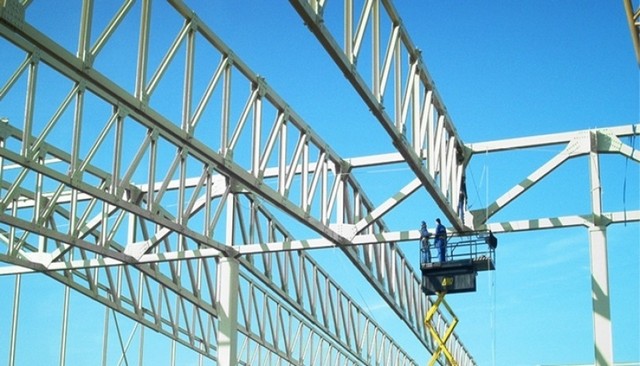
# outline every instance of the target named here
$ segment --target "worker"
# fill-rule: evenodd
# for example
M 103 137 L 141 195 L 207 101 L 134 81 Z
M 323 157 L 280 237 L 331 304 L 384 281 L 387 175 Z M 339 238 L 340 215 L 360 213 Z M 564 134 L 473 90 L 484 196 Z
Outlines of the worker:
M 493 235 L 492 231 L 489 231 L 489 235 L 485 240 L 488 245 L 490 249 L 495 250 L 497 246 L 497 238 Z
M 435 245 L 438 250 L 438 253 L 440 262 L 446 262 L 446 231 L 445 227 L 441 223 L 439 218 L 436 219 L 435 240 Z
M 459 191 L 458 204 L 457 211 L 458 215 L 463 223 L 464 223 L 464 213 L 466 208 L 467 200 L 466 179 L 464 175 L 463 175 L 461 179 L 460 192 Z
M 427 228 L 425 221 L 422 221 L 420 231 L 420 242 L 421 264 L 425 263 L 429 263 L 431 261 L 431 257 L 429 245 L 429 240 L 430 234 Z

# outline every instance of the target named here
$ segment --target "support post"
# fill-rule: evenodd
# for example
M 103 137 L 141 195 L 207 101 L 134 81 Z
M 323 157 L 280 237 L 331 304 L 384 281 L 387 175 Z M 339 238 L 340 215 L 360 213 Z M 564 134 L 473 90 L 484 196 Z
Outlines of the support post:
M 589 229 L 590 251 L 592 294 L 595 366 L 609 366 L 613 365 L 612 329 L 611 318 L 609 288 L 606 231 L 605 227 L 593 227 Z
M 234 366 L 238 364 L 237 359 L 237 338 L 238 326 L 237 311 L 239 284 L 239 263 L 235 258 L 227 257 L 221 257 L 218 262 L 217 285 L 217 306 L 219 321 L 217 334 L 218 354 L 218 366 Z
M 589 157 L 590 167 L 591 199 L 593 218 L 593 225 L 589 229 L 591 278 L 592 288 L 592 298 L 595 366 L 613 366 L 613 349 L 608 272 L 608 264 L 606 234 L 606 227 L 607 223 L 602 214 L 602 193 L 599 164 L 598 132 L 592 131 L 590 135 L 590 152 Z
M 13 302 L 12 317 L 10 334 L 9 355 L 9 359 L 8 366 L 15 366 L 16 352 L 18 324 L 18 315 L 20 304 L 21 275 L 19 274 L 15 276 L 15 282 Z

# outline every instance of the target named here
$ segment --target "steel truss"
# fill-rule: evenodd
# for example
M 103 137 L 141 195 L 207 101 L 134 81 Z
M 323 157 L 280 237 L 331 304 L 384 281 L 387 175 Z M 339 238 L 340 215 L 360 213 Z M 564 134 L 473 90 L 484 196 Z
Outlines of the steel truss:
M 390 136 L 395 147 L 423 186 L 430 194 L 456 230 L 463 230 L 465 226 L 457 212 L 460 191 L 466 165 L 470 156 L 459 136 L 422 59 L 420 50 L 413 44 L 398 14 L 390 0 L 368 0 L 358 4 L 352 0 L 345 0 L 343 11 L 328 11 L 330 3 L 323 0 L 290 0 L 291 3 Z M 369 81 L 362 75 L 372 75 Z M 368 38 L 372 46 L 365 45 Z
M 413 365 L 417 363 L 303 249 L 339 247 L 430 353 L 438 352 L 438 342 L 422 325 L 422 317 L 433 304 L 420 290 L 420 280 L 398 243 L 420 238 L 418 231 L 390 232 L 381 217 L 424 186 L 456 229 L 490 229 L 496 232 L 575 226 L 588 226 L 594 252 L 606 254 L 606 225 L 640 220 L 640 211 L 604 213 L 599 196 L 599 154 L 617 153 L 639 162 L 638 152 L 620 141 L 621 136 L 638 136 L 638 125 L 464 145 L 458 135 L 414 45 L 389 1 L 365 1 L 356 22 L 353 1 L 346 0 L 340 21 L 325 18 L 325 1 L 290 1 L 394 141 L 399 153 L 349 159 L 338 156 L 267 84 L 252 71 L 180 0 L 160 2 L 126 0 L 110 13 L 98 10 L 99 2 L 84 1 L 80 14 L 80 31 L 72 36 L 43 31 L 30 21 L 30 12 L 42 2 L 4 0 L 0 9 L 3 67 L 0 76 L 0 113 L 9 117 L 0 124 L 0 244 L 0 274 L 15 276 L 10 344 L 10 365 L 17 361 L 21 278 L 34 271 L 65 285 L 60 343 L 60 365 L 74 340 L 67 339 L 69 287 L 106 306 L 103 343 L 116 342 L 106 319 L 110 312 L 125 315 L 134 325 L 128 340 L 138 337 L 140 361 L 149 328 L 171 340 L 171 364 L 179 363 L 180 346 L 199 356 L 200 363 L 237 364 L 382 364 Z M 458 216 L 460 185 L 472 154 L 564 143 L 565 150 L 483 210 L 465 213 L 465 221 Z M 487 221 L 569 158 L 588 156 L 592 175 L 592 212 L 584 215 L 497 223 Z M 377 207 L 369 200 L 351 172 L 361 166 L 408 163 L 416 178 Z M 608 309 L 606 262 L 591 261 L 600 296 L 593 309 Z M 447 348 L 460 366 L 476 364 L 454 332 L 447 340 Z M 604 337 L 595 341 L 604 363 L 610 358 L 610 322 L 593 318 Z M 321 237 L 296 240 L 280 221 L 285 215 Z M 430 320 L 441 335 L 451 326 L 439 309 Z M 173 16 L 161 22 L 174 32 L 159 32 L 156 11 L 161 8 Z M 129 343 L 119 336 L 122 358 L 129 354 Z M 180 107 L 161 104 L 170 94 Z M 117 76 L 112 65 L 120 65 L 126 77 Z M 57 80 L 56 85 L 45 85 L 44 80 Z M 129 49 L 120 45 L 133 39 Z M 342 23 L 342 31 L 329 26 Z M 371 48 L 362 41 L 373 39 Z
M 640 130 L 640 125 L 631 125 L 536 136 L 478 143 L 468 145 L 474 154 L 493 153 L 501 151 L 517 150 L 548 146 L 558 146 L 563 147 L 554 157 L 526 177 L 485 208 L 469 212 L 476 229 L 489 229 L 495 232 L 503 232 L 518 231 L 575 226 L 597 226 L 638 220 L 639 211 L 635 210 L 624 212 L 602 212 L 601 208 L 579 215 L 488 224 L 488 220 L 501 210 L 513 202 L 521 195 L 533 187 L 557 168 L 571 159 L 582 157 L 589 157 L 590 161 L 597 161 L 600 154 L 617 154 L 640 163 L 640 151 L 622 142 L 621 138 L 637 136 Z M 592 184 L 594 189 L 601 190 L 599 163 L 589 163 L 589 169 L 593 180 Z M 602 199 L 598 197 L 591 197 L 594 205 Z
M 375 208 L 349 172 L 350 166 L 337 155 L 181 1 L 168 2 L 179 28 L 160 60 L 150 60 L 152 11 L 151 1 L 125 1 L 96 32 L 98 14 L 92 1 L 83 2 L 76 48 L 58 41 L 60 34 L 44 34 L 29 22 L 30 12 L 39 3 L 5 0 L 0 11 L 0 32 L 5 40 L 4 65 L 12 68 L 0 87 L 0 102 L 22 100 L 24 105 L 7 107 L 9 118 L 0 125 L 0 237 L 4 243 L 2 274 L 42 273 L 209 359 L 224 363 L 278 360 L 293 364 L 316 361 L 320 364 L 416 364 L 387 334 L 310 259 L 288 247 L 294 241 L 269 211 L 284 212 L 339 246 L 428 350 L 434 349 L 433 340 L 421 326 L 420 317 L 431 303 L 420 293 L 419 280 L 401 250 L 391 242 L 365 247 L 347 247 L 351 233 L 342 232 L 343 223 L 358 224 L 358 233 L 372 235 L 386 230 L 383 221 L 373 215 Z M 176 63 L 182 70 L 182 112 L 172 117 L 154 99 L 173 87 L 168 80 Z M 119 42 L 135 12 L 139 13 L 137 50 L 105 61 L 107 50 Z M 240 258 L 243 246 L 277 242 L 288 252 Z M 129 88 L 111 78 L 108 63 L 136 63 Z M 463 365 L 473 362 L 456 336 L 452 338 Z M 212 138 L 211 111 L 220 113 L 219 136 Z M 58 81 L 54 87 L 41 81 L 52 78 Z M 227 310 L 237 308 L 237 317 L 228 317 Z M 230 279 L 236 294 L 222 284 Z M 203 61 L 216 68 L 198 68 Z M 14 301 L 19 305 L 19 280 Z M 63 331 L 61 350 L 68 341 Z M 239 273 L 230 260 L 242 265 Z M 239 86 L 249 86 L 244 97 Z M 286 331 L 296 328 L 296 337 Z M 253 282 L 264 282 L 266 289 Z

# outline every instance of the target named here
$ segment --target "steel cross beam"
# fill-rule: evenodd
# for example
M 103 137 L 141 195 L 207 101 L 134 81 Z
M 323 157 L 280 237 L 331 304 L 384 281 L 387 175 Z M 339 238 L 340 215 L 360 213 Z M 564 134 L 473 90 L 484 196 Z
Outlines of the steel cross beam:
M 325 13 L 339 16 L 340 12 L 324 12 L 330 2 L 319 0 L 289 0 L 293 6 L 389 135 L 395 147 L 456 230 L 462 231 L 465 225 L 457 213 L 461 185 L 469 155 L 454 126 L 422 60 L 420 51 L 414 45 L 390 0 L 368 0 L 363 2 L 359 19 L 354 19 L 354 0 L 345 0 L 341 19 L 325 19 Z M 367 29 L 371 32 L 372 46 L 368 49 L 363 42 Z M 386 37 L 381 32 L 385 21 L 390 28 Z M 327 24 L 343 24 L 343 29 L 330 29 Z M 368 55 L 371 62 L 357 62 Z M 372 75 L 368 82 L 362 75 Z M 385 49 L 384 40 L 388 42 Z
M 474 228 L 483 229 L 490 218 L 540 181 L 569 159 L 592 154 L 619 154 L 640 163 L 640 151 L 624 143 L 620 139 L 626 136 L 637 136 L 640 132 L 640 125 L 635 125 L 619 126 L 606 128 L 545 135 L 469 144 L 469 149 L 474 153 L 484 153 L 556 145 L 564 146 L 563 150 L 500 197 L 486 208 L 474 210 L 471 214 Z M 593 147 L 592 140 L 597 141 Z

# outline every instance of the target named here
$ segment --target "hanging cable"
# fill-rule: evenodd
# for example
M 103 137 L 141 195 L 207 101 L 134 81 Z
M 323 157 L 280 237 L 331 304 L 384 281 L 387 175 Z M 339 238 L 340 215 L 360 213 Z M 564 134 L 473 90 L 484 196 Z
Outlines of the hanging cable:
M 487 222 L 489 218 L 489 168 L 486 161 L 486 157 L 488 156 L 488 151 L 489 150 L 485 151 L 485 163 L 486 177 L 485 198 L 485 214 L 484 218 L 485 222 L 485 226 L 487 226 Z
M 479 193 L 479 187 L 477 182 L 473 173 L 473 170 L 469 169 L 471 174 L 472 181 L 477 198 L 478 202 L 482 205 L 482 199 Z M 480 179 L 480 186 L 485 179 L 487 163 L 486 162 L 486 158 L 488 155 L 488 151 L 486 151 L 485 154 L 485 161 Z M 472 205 L 467 202 L 469 208 L 473 207 L 472 206 Z M 485 201 L 485 205 L 486 203 L 488 201 Z

